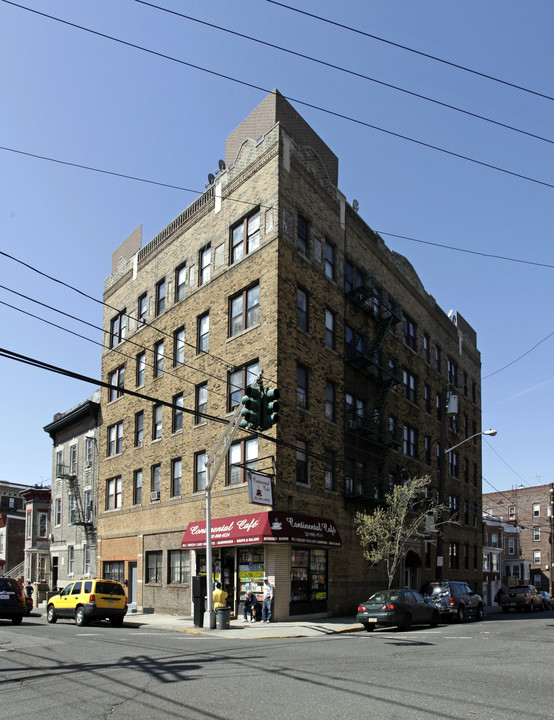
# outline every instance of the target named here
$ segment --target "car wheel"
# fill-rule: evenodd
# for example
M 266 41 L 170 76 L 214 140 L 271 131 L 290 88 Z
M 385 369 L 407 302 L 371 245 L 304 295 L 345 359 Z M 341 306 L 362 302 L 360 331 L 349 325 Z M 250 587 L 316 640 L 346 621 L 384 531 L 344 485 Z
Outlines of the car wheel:
M 75 616 L 75 621 L 76 625 L 81 627 L 87 624 L 87 620 L 84 612 L 84 608 L 81 606 L 76 609 Z
M 432 615 L 430 623 L 430 627 L 434 628 L 438 627 L 439 623 L 439 615 L 438 611 L 434 611 Z
M 12 624 L 15 625 L 20 625 L 22 622 L 23 616 L 12 617 Z
M 479 604 L 476 610 L 475 619 L 478 622 L 483 620 L 484 618 L 484 613 L 483 606 Z
M 412 619 L 411 615 L 408 612 L 404 617 L 402 622 L 399 626 L 399 628 L 403 631 L 408 631 L 411 629 Z
M 121 627 L 123 624 L 123 617 L 114 617 L 109 619 L 112 626 L 117 627 Z
M 463 623 L 465 619 L 465 612 L 464 608 L 461 604 L 458 608 L 456 615 L 456 619 L 458 623 Z
M 50 623 L 56 623 L 57 619 L 57 616 L 53 605 L 49 605 L 47 609 L 47 622 Z

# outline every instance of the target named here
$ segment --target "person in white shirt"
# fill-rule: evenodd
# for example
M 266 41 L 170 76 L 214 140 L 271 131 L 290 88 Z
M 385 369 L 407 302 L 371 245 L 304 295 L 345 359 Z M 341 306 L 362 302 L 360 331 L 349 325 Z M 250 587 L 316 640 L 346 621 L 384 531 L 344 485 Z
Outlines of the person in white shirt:
M 274 595 L 274 587 L 269 581 L 268 577 L 264 577 L 264 591 L 263 595 L 262 616 L 262 622 L 267 622 L 268 624 L 271 620 L 272 614 L 272 603 Z

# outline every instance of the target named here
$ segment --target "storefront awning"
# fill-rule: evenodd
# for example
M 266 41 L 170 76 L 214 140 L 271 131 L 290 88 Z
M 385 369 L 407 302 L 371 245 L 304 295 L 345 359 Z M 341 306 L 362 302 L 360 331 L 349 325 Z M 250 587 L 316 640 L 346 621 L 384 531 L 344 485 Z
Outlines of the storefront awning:
M 212 546 L 237 546 L 258 543 L 294 543 L 326 547 L 341 547 L 341 540 L 334 522 L 330 520 L 297 514 L 277 511 L 272 511 L 265 513 L 259 513 L 211 519 L 211 530 Z M 183 549 L 205 547 L 206 525 L 205 521 L 189 523 L 182 540 L 181 546 Z

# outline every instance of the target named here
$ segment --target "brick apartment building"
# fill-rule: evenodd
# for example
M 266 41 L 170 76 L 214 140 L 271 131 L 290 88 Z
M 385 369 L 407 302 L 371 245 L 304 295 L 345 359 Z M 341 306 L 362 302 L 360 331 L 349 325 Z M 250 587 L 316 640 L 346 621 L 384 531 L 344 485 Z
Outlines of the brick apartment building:
M 192 614 L 191 577 L 205 573 L 205 462 L 225 428 L 245 390 L 263 370 L 263 386 L 281 390 L 280 422 L 261 436 L 240 430 L 211 492 L 213 571 L 226 587 L 235 612 L 247 587 L 260 591 L 264 573 L 275 583 L 275 617 L 354 612 L 358 601 L 385 582 L 381 572 L 367 566 L 354 529 L 354 514 L 379 504 L 392 484 L 414 475 L 432 475 L 434 489 L 458 520 L 438 541 L 414 544 L 404 561 L 401 583 L 417 588 L 422 581 L 442 576 L 467 580 L 479 591 L 482 575 L 480 356 L 474 331 L 457 312 L 446 314 L 426 291 L 408 260 L 389 249 L 338 190 L 338 159 L 279 92 L 273 92 L 227 137 L 225 159 L 206 192 L 144 247 L 139 228 L 112 255 L 112 271 L 105 284 L 104 332 L 111 346 L 102 353 L 102 379 L 113 387 L 102 389 L 99 478 L 98 573 L 128 582 L 139 607 Z M 250 502 L 249 470 L 272 477 L 272 506 Z M 124 393 L 123 389 L 141 393 L 150 400 Z M 445 450 L 468 439 L 461 447 L 445 455 Z
M 482 595 L 485 605 L 492 605 L 499 588 L 521 583 L 530 564 L 523 558 L 520 545 L 521 529 L 515 521 L 509 521 L 502 517 L 497 517 L 487 512 L 483 512 L 483 578 Z
M 52 421 L 43 428 L 53 441 L 52 465 L 51 516 L 49 543 L 50 558 L 49 587 L 55 589 L 78 577 L 94 577 L 96 570 L 96 523 L 98 499 L 98 456 L 100 416 L 100 391 L 96 390 L 93 396 L 64 412 L 56 413 Z
M 520 528 L 520 549 L 523 565 L 523 574 L 518 581 L 535 585 L 536 589 L 552 592 L 553 567 L 552 544 L 552 514 L 554 497 L 554 483 L 530 487 L 518 486 L 508 491 L 483 494 L 483 511 L 491 515 L 502 517 Z
M 4 573 L 9 574 L 15 571 L 18 578 L 23 575 L 23 569 L 19 567 L 23 564 L 24 558 L 25 534 L 25 522 L 24 501 L 20 494 L 27 486 L 15 483 L 1 481 L 0 486 L 0 574 Z

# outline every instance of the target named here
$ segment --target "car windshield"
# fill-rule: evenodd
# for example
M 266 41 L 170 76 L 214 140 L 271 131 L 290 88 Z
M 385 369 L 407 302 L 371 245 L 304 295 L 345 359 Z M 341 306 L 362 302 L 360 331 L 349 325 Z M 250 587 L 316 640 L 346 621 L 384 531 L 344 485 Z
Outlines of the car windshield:
M 399 599 L 398 595 L 398 591 L 388 590 L 390 591 L 380 591 L 376 593 L 371 596 L 368 602 L 373 603 L 382 603 L 395 601 Z
M 116 595 L 124 595 L 125 593 L 122 586 L 118 583 L 113 582 L 109 581 L 102 581 L 96 583 L 96 593 Z
M 14 591 L 14 584 L 12 580 L 8 578 L 0 578 L 0 591 Z

